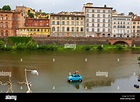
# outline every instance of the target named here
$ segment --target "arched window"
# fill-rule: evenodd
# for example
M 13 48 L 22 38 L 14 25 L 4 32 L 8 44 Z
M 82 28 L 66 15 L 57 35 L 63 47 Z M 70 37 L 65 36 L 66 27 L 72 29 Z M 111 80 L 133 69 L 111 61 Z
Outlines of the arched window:
M 52 27 L 52 31 L 55 31 L 55 27 Z

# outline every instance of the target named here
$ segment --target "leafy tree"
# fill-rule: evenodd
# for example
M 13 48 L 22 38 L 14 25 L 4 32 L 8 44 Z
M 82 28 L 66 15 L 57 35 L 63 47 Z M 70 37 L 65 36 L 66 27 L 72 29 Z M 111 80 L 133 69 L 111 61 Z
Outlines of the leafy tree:
M 8 5 L 4 5 L 2 8 L 2 10 L 6 10 L 10 11 L 11 9 L 12 8 Z
M 26 14 L 28 14 L 30 18 L 34 18 L 34 14 L 29 12 Z
M 134 13 L 133 12 L 129 12 L 128 16 L 129 15 L 135 16 L 134 15 Z

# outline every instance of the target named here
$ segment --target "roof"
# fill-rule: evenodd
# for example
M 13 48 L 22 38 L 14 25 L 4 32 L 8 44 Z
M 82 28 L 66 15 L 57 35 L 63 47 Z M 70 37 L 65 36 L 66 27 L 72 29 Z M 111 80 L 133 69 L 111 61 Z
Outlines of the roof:
M 132 21 L 140 21 L 140 16 L 136 16 L 138 17 L 132 19 Z

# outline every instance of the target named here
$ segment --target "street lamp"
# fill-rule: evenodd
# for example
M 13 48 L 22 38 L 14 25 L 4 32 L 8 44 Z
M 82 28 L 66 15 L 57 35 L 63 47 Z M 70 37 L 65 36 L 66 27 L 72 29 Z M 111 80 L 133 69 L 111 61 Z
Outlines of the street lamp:
M 38 74 L 37 70 L 29 70 L 25 69 L 25 79 L 27 87 L 28 88 L 27 93 L 31 93 L 32 92 L 30 86 L 31 88 L 31 83 L 28 82 L 27 75 L 27 71 L 30 71 L 32 75 L 33 74 L 39 75 Z

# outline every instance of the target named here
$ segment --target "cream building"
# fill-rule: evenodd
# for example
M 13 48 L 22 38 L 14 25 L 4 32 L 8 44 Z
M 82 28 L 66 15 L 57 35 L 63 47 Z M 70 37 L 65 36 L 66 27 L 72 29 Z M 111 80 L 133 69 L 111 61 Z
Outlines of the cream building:
M 140 37 L 140 16 L 134 16 L 134 18 L 132 20 L 132 37 Z
M 51 14 L 50 16 L 51 22 L 50 20 L 51 24 L 51 36 L 60 37 L 78 37 L 85 36 L 85 22 L 84 24 L 85 17 L 82 12 L 61 12 L 57 14 Z
M 131 37 L 132 35 L 131 29 L 133 28 L 131 26 L 132 22 L 132 16 L 130 15 L 125 15 L 122 13 L 118 14 L 115 10 L 112 12 L 112 37 Z
M 111 19 L 112 20 L 111 18 L 112 14 L 112 7 L 108 7 L 105 5 L 102 7 L 93 7 L 93 3 L 86 3 L 88 4 L 84 4 L 83 9 L 82 9 L 85 15 L 85 30 L 86 36 L 97 37 L 111 37 L 112 35 L 111 31 L 112 33 L 111 27 L 112 29 L 111 25 L 112 27 L 111 23 L 112 25 L 111 21 L 112 23 Z

